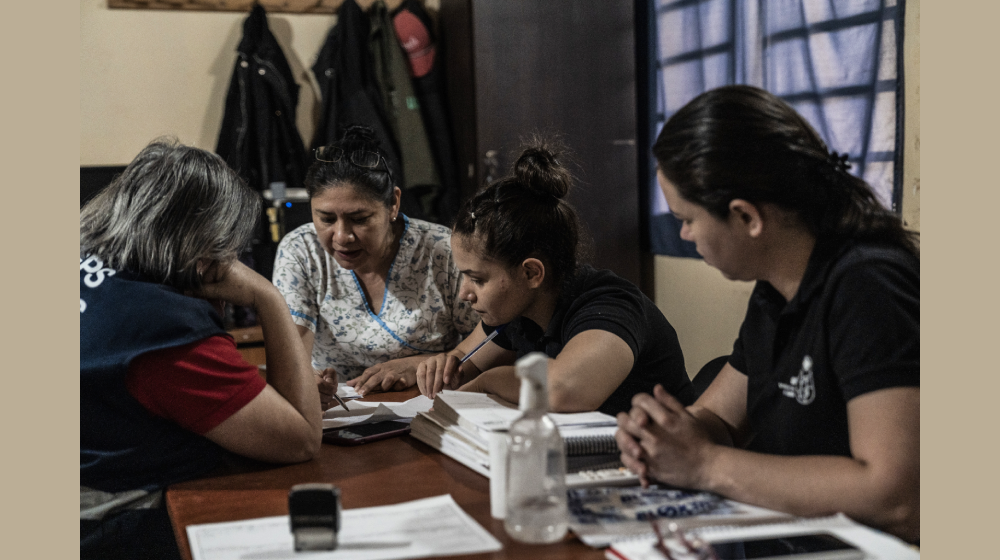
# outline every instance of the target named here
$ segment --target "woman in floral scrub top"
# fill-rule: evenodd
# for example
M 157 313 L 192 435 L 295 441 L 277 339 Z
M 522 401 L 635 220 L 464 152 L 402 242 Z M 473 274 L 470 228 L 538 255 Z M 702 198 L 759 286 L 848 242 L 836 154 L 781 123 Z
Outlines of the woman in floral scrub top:
M 452 350 L 480 319 L 458 296 L 460 275 L 451 256 L 450 229 L 399 214 L 401 190 L 395 186 L 385 160 L 370 129 L 352 126 L 338 143 L 319 149 L 304 181 L 311 200 L 313 221 L 287 234 L 278 247 L 273 282 L 284 296 L 316 370 L 323 407 L 328 408 L 336 388 L 337 374 L 363 394 L 375 390 L 401 390 L 415 385 L 416 366 L 431 354 Z

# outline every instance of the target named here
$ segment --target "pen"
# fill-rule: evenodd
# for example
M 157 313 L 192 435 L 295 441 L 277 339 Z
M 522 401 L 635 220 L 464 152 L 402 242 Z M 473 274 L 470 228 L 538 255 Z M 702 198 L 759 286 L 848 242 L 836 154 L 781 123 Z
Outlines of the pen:
M 336 389 L 333 394 L 334 398 L 341 407 L 348 411 L 350 410 L 346 405 L 345 401 L 338 395 Z M 339 374 L 334 374 L 334 379 L 339 387 Z
M 500 333 L 506 325 L 501 325 L 489 335 L 467 354 L 460 360 L 460 364 L 463 364 L 467 361 L 478 351 L 487 343 L 490 341 Z
M 346 405 L 345 401 L 335 393 L 333 395 L 335 399 L 339 404 L 342 407 L 346 410 L 350 411 Z

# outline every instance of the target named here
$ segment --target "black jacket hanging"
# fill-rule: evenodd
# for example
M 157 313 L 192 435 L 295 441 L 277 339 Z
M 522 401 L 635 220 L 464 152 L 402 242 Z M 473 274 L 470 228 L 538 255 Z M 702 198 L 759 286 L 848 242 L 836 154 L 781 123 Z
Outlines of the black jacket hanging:
M 271 182 L 284 181 L 289 188 L 302 186 L 307 161 L 304 147 L 296 126 L 296 111 L 299 89 L 281 49 L 268 27 L 265 9 L 257 3 L 243 25 L 244 35 L 237 49 L 238 56 L 227 96 L 224 116 L 216 151 L 259 192 L 268 188 Z
M 412 81 L 408 56 L 401 46 L 384 0 L 377 0 L 369 9 L 370 29 L 369 44 L 372 55 L 374 74 L 380 90 L 387 120 L 399 144 L 402 168 L 407 181 L 400 187 L 414 195 L 419 202 L 425 219 L 437 222 L 436 202 L 440 198 L 441 184 L 422 114 Z
M 296 125 L 296 111 L 299 89 L 283 52 L 268 27 L 265 9 L 259 4 L 255 4 L 243 25 L 243 37 L 237 48 L 238 55 L 226 99 L 225 109 L 216 152 L 258 192 L 270 188 L 272 183 L 283 182 L 286 188 L 301 188 L 308 163 L 304 146 Z M 273 246 L 266 217 L 262 217 L 254 257 L 254 268 L 268 277 L 273 264 Z
M 374 75 L 369 44 L 370 23 L 368 17 L 353 0 L 345 0 L 337 11 L 337 23 L 329 32 L 312 68 L 320 88 L 321 100 L 320 118 L 312 143 L 313 149 L 339 140 L 345 128 L 353 124 L 361 124 L 371 127 L 379 139 L 396 183 L 403 191 L 401 209 L 407 215 L 419 218 L 427 218 L 418 203 L 405 189 L 406 182 L 401 165 L 399 146 L 387 119 L 380 90 Z
M 412 82 L 423 117 L 423 121 L 440 177 L 441 188 L 435 203 L 435 211 L 442 224 L 450 225 L 457 214 L 460 197 L 459 173 L 455 156 L 446 99 L 445 78 L 442 64 L 443 58 L 440 44 L 435 44 L 432 20 L 419 0 L 405 0 L 393 14 L 393 22 L 398 39 L 409 58 Z

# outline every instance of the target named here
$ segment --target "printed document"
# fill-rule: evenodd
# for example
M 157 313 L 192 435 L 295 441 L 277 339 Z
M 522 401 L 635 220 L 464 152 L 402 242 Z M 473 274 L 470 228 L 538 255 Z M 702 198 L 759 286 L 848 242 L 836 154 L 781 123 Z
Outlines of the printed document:
M 305 557 L 317 560 L 384 560 L 492 552 L 502 549 L 502 544 L 456 504 L 449 494 L 388 506 L 343 510 L 338 549 L 333 551 L 296 553 L 287 515 L 233 522 L 193 525 L 186 527 L 193 560 L 238 560 L 242 559 L 299 560 Z
M 391 420 L 411 420 L 420 412 L 429 411 L 434 401 L 425 396 L 421 395 L 401 403 L 391 402 L 368 402 L 353 400 L 347 403 L 348 411 L 338 405 L 327 410 L 323 416 L 323 426 L 324 430 Z

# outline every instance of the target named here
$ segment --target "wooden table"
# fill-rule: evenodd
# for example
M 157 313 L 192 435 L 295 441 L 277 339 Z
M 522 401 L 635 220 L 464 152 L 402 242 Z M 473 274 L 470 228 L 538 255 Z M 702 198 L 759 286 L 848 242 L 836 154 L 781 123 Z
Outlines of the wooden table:
M 237 349 L 246 361 L 254 365 L 262 365 L 266 364 L 266 357 L 263 339 L 262 329 L 259 325 L 250 327 L 234 329 L 227 332 L 234 338 L 237 345 Z
M 191 560 L 191 555 L 185 528 L 191 524 L 230 521 L 288 514 L 287 495 L 291 485 L 307 482 L 328 482 L 340 487 L 344 509 L 388 505 L 449 493 L 462 508 L 503 544 L 499 552 L 449 557 L 485 559 L 528 558 L 545 560 L 568 559 L 604 559 L 603 551 L 586 546 L 569 534 L 559 543 L 548 545 L 524 545 L 511 540 L 505 532 L 502 521 L 490 517 L 489 480 L 408 435 L 352 447 L 343 447 L 323 444 L 319 458 L 301 464 L 275 467 L 190 481 L 171 486 L 166 493 L 166 502 L 182 557 Z M 370 395 L 367 400 L 400 402 L 418 395 L 416 388 L 402 392 Z

